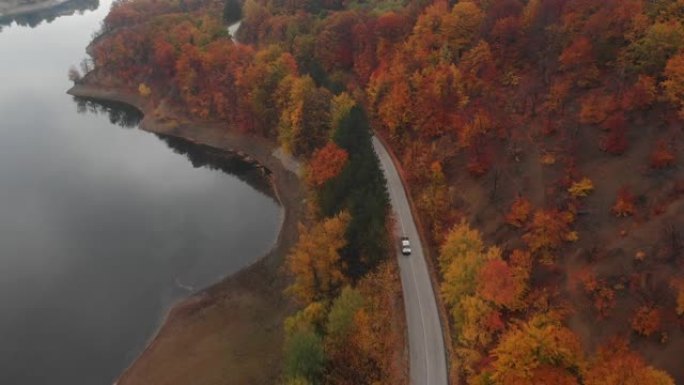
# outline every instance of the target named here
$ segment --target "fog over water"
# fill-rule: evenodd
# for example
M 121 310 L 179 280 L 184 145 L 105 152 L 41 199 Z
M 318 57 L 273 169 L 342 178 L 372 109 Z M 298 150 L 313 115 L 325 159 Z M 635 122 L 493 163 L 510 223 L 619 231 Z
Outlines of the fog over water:
M 160 138 L 131 126 L 139 119 L 135 112 L 114 107 L 98 108 L 68 96 L 67 70 L 85 57 L 85 48 L 110 6 L 111 1 L 102 1 L 96 9 L 92 1 L 85 1 L 83 14 L 73 9 L 45 17 L 52 22 L 31 19 L 30 27 L 13 23 L 0 31 L 0 307 L 0 384 L 21 385 L 111 384 L 151 337 L 171 303 L 189 294 L 188 288 L 202 288 L 254 261 L 271 247 L 278 230 L 280 211 L 258 169 L 215 151 L 171 138 Z

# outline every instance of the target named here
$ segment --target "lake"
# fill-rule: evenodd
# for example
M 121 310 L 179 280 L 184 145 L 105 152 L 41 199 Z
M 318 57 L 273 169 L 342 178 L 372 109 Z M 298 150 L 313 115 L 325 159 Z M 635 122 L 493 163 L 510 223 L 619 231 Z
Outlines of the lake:
M 157 328 L 167 310 L 176 301 L 250 264 L 270 249 L 277 235 L 281 212 L 260 169 L 225 153 L 172 138 L 159 137 L 136 128 L 140 114 L 121 105 L 102 105 L 72 98 L 64 93 L 70 87 L 67 70 L 85 57 L 85 48 L 112 3 L 85 0 L 75 9 L 62 7 L 53 13 L 43 11 L 40 16 L 25 17 L 1 28 L 0 45 L 0 199 L 0 384 L 16 385 L 73 384 L 111 384 L 142 350 Z

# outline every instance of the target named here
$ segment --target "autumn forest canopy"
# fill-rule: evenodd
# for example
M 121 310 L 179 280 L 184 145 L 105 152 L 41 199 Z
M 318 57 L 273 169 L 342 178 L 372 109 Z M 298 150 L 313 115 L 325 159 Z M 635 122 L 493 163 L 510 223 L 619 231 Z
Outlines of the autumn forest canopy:
M 283 381 L 288 384 L 398 384 L 405 380 L 397 366 L 403 351 L 403 331 L 396 328 L 398 286 L 385 182 L 370 144 L 371 130 L 386 139 L 399 159 L 428 241 L 442 305 L 447 315 L 451 378 L 470 385 L 562 384 L 609 385 L 665 385 L 684 382 L 681 357 L 684 352 L 684 174 L 682 164 L 684 108 L 684 0 L 462 0 L 457 2 L 410 0 L 117 0 L 89 49 L 95 69 L 76 81 L 128 89 L 162 108 L 197 121 L 221 121 L 228 128 L 269 138 L 306 163 L 305 182 L 309 197 L 307 221 L 300 226 L 300 240 L 284 262 L 292 283 L 286 292 L 301 309 L 284 323 L 286 333 Z M 225 25 L 242 19 L 235 44 Z

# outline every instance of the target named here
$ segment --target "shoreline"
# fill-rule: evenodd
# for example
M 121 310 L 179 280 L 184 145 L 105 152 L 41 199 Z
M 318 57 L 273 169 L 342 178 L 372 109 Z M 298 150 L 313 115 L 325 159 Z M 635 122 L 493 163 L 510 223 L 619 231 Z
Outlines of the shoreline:
M 284 158 L 275 143 L 266 139 L 230 130 L 223 122 L 196 122 L 164 112 L 163 101 L 159 107 L 155 107 L 153 102 L 132 92 L 96 85 L 83 83 L 74 85 L 67 93 L 73 96 L 127 104 L 141 111 L 144 116 L 138 128 L 148 132 L 172 136 L 225 151 L 230 151 L 254 160 L 270 171 L 275 195 L 281 207 L 281 222 L 277 237 L 269 252 L 255 259 L 252 264 L 208 287 L 196 292 L 172 305 L 167 311 L 156 331 L 147 342 L 145 347 L 115 381 L 115 385 L 139 383 L 137 377 L 147 381 L 150 377 L 134 375 L 137 369 L 154 365 L 156 355 L 162 343 L 173 339 L 173 334 L 178 325 L 190 322 L 193 316 L 208 309 L 223 305 L 228 302 L 239 307 L 246 305 L 240 300 L 241 296 L 260 299 L 256 305 L 247 305 L 245 310 L 273 315 L 279 324 L 290 304 L 281 294 L 286 283 L 280 273 L 280 267 L 287 252 L 298 238 L 297 224 L 303 217 L 303 191 L 298 174 L 298 164 L 295 160 Z M 279 334 L 278 330 L 265 330 L 265 334 Z M 275 307 L 260 306 L 262 302 Z
M 37 4 L 18 5 L 11 7 L 4 11 L 0 12 L 0 18 L 7 17 L 13 17 L 35 12 L 48 10 L 52 8 L 61 6 L 73 0 L 48 0 Z

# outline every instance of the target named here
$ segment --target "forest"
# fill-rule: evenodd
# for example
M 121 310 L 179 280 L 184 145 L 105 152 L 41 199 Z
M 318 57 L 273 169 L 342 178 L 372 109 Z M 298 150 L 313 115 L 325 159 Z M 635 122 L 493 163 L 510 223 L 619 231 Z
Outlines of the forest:
M 478 385 L 544 384 L 627 385 L 684 383 L 684 269 L 682 226 L 684 219 L 684 176 L 681 163 L 684 104 L 684 0 L 468 0 L 452 1 L 394 0 L 172 0 L 118 0 L 89 47 L 94 69 L 82 78 L 75 69 L 70 76 L 77 82 L 93 81 L 128 88 L 160 105 L 170 106 L 196 119 L 226 122 L 226 127 L 270 138 L 307 164 L 305 182 L 310 195 L 308 220 L 300 228 L 300 240 L 284 263 L 292 282 L 286 293 L 301 309 L 286 320 L 283 384 L 399 384 L 407 381 L 400 367 L 404 338 L 393 317 L 402 310 L 392 299 L 398 288 L 387 193 L 369 138 L 372 131 L 386 139 L 399 159 L 429 243 L 442 308 L 447 317 L 451 383 Z M 224 25 L 243 18 L 234 43 Z

